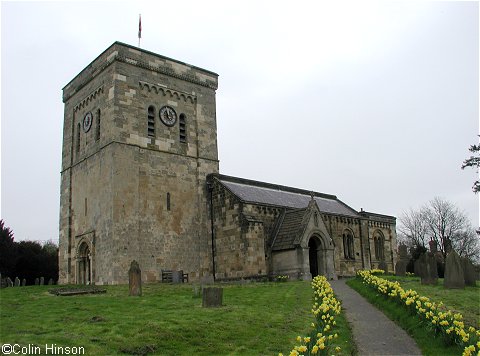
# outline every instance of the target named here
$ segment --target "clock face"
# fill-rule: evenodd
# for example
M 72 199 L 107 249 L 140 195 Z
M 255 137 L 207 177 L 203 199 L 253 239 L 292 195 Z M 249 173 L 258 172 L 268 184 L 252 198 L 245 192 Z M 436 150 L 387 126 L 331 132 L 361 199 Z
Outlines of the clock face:
M 176 123 L 177 115 L 175 111 L 172 107 L 168 106 L 163 106 L 160 110 L 159 115 L 161 120 L 164 124 L 168 126 L 172 126 Z
M 83 122 L 83 129 L 85 133 L 89 131 L 92 125 L 93 120 L 93 116 L 91 112 L 87 112 L 84 117 Z

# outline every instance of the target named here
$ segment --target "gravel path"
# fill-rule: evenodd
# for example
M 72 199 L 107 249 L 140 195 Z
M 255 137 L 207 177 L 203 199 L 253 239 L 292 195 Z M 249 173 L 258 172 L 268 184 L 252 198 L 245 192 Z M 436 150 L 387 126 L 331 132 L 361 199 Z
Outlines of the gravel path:
M 345 280 L 340 279 L 336 281 L 329 281 L 337 297 L 341 302 L 347 319 L 350 323 L 359 355 L 421 355 L 421 352 L 413 339 L 402 329 L 384 315 L 383 313 L 373 306 L 355 291 L 345 284 Z

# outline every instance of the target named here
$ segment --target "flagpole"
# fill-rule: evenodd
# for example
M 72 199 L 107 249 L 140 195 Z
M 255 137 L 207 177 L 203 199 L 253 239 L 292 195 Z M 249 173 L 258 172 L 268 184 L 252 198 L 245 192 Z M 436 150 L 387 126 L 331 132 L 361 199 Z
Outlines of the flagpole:
M 138 38 L 138 47 L 140 48 L 141 33 L 142 29 L 141 22 L 141 14 L 139 14 L 139 23 Z

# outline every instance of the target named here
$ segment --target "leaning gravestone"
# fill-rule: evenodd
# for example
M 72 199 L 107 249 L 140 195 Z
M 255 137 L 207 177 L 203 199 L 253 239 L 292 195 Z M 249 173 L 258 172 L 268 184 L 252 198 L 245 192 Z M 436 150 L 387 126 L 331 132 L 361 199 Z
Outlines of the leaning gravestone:
M 24 277 L 22 280 L 22 286 L 26 286 L 26 280 Z
M 388 272 L 388 267 L 385 261 L 383 259 L 379 264 L 378 268 L 382 270 L 386 273 Z
M 464 277 L 465 285 L 470 286 L 476 286 L 476 273 L 475 268 L 471 261 L 467 258 L 462 258 L 463 265 Z
M 15 287 L 20 287 L 21 283 L 20 279 L 17 277 L 15 277 Z
M 11 277 L 7 277 L 7 286 L 9 287 L 13 287 L 13 283 L 11 279 L 9 278 Z
M 44 276 L 40 277 L 40 285 L 44 285 L 44 277 L 42 277 Z
M 222 306 L 223 294 L 223 288 L 213 287 L 209 287 L 207 288 L 203 288 L 203 295 L 202 306 L 205 307 L 220 307 Z
M 445 264 L 444 287 L 447 288 L 453 288 L 464 289 L 465 285 L 464 275 L 462 261 L 458 255 L 454 250 L 452 250 L 447 256 Z
M 39 278 L 37 278 L 39 277 L 35 278 L 35 285 L 39 285 L 40 281 L 39 283 Z
M 142 295 L 141 284 L 141 271 L 139 265 L 137 261 L 133 260 L 130 267 L 129 272 L 129 295 L 132 296 L 140 296 Z
M 437 265 L 435 257 L 433 253 L 423 253 L 415 263 L 416 267 L 416 272 L 421 278 L 421 284 L 432 285 L 436 285 L 438 280 L 438 276 Z

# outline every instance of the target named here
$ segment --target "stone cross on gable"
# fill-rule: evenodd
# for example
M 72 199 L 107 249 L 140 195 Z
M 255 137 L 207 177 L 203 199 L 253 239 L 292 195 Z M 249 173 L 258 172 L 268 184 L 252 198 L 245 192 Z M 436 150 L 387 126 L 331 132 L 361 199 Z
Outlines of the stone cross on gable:
M 314 200 L 315 193 L 313 192 L 315 191 L 312 191 L 310 192 L 311 200 Z

